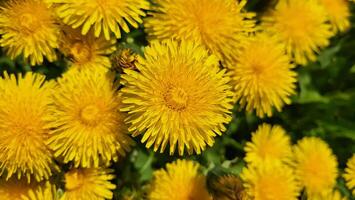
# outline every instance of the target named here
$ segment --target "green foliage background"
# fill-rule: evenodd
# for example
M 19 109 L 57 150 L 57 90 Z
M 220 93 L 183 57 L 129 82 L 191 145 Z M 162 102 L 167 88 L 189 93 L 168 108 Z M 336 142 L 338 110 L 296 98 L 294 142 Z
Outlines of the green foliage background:
M 347 160 L 355 151 L 355 14 L 355 6 L 352 4 L 352 28 L 347 32 L 333 38 L 329 47 L 320 52 L 318 61 L 310 64 L 305 67 L 297 67 L 298 75 L 298 94 L 294 96 L 292 105 L 286 106 L 281 113 L 275 113 L 273 117 L 261 120 L 252 114 L 247 114 L 236 106 L 232 121 L 228 126 L 228 130 L 223 136 L 216 139 L 215 145 L 198 156 L 185 156 L 185 158 L 198 160 L 204 167 L 205 172 L 214 173 L 226 172 L 239 173 L 244 165 L 243 160 L 244 154 L 243 147 L 246 141 L 250 140 L 250 133 L 256 130 L 257 126 L 263 122 L 282 125 L 292 137 L 294 144 L 299 139 L 305 136 L 317 136 L 323 138 L 332 148 L 338 159 L 340 171 L 344 169 Z M 155 153 L 151 150 L 146 150 L 144 146 L 139 142 L 140 138 L 135 138 L 137 144 L 133 151 L 123 160 L 113 166 L 116 171 L 118 188 L 115 192 L 117 200 L 124 195 L 134 196 L 138 199 L 142 198 L 147 183 L 151 178 L 154 170 L 163 167 L 168 162 L 175 160 L 179 156 L 169 156 L 167 153 L 163 154 Z M 0 72 L 5 71 L 12 73 L 31 71 L 45 74 L 49 80 L 61 75 L 66 69 L 66 58 L 62 57 L 55 63 L 45 63 L 41 66 L 31 67 L 20 58 L 13 61 L 7 57 L 0 48 Z M 142 53 L 142 48 L 148 44 L 142 27 L 124 36 L 119 42 L 120 46 L 132 48 L 137 53 Z M 250 0 L 247 6 L 249 10 L 262 13 L 272 1 L 258 0 Z M 350 198 L 350 192 L 344 187 L 344 182 L 340 177 L 337 187 Z

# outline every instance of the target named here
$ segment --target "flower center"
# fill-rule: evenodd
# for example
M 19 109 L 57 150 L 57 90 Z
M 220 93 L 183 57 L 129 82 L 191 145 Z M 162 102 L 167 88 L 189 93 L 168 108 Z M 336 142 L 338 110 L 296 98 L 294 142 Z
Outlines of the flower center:
M 84 181 L 83 174 L 79 173 L 79 171 L 75 170 L 76 171 L 68 172 L 65 176 L 65 182 L 66 180 L 65 186 L 67 190 L 74 190 L 80 188 L 84 183 Z
M 188 95 L 182 88 L 176 87 L 175 87 L 168 89 L 168 90 L 165 96 L 164 97 L 166 104 L 169 108 L 176 111 L 180 111 L 184 110 L 187 106 L 188 100 Z
M 98 115 L 100 112 L 99 108 L 98 107 L 93 105 L 91 105 L 84 107 L 81 111 L 80 115 L 82 122 L 83 122 L 90 125 L 95 125 L 97 123 Z
M 78 42 L 74 44 L 70 52 L 76 62 L 84 63 L 89 61 L 91 57 L 90 48 L 88 46 Z
M 41 25 L 41 24 L 36 17 L 36 16 L 29 13 L 24 13 L 19 16 L 19 22 L 18 20 L 19 25 L 24 33 L 29 34 L 36 32 L 36 31 Z

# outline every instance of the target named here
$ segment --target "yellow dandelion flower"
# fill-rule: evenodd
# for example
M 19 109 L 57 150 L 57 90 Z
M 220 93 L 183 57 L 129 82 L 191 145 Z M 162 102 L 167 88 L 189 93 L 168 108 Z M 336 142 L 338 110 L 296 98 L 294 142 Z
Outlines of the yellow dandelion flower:
M 156 5 L 152 7 L 151 17 L 147 18 L 144 24 L 147 32 L 152 39 L 168 39 L 172 38 L 178 40 L 191 40 L 196 41 L 203 45 L 213 53 L 221 58 L 228 59 L 233 51 L 239 47 L 239 43 L 246 35 L 246 33 L 254 31 L 255 21 L 251 19 L 256 15 L 253 13 L 244 12 L 243 9 L 247 1 L 245 0 L 240 1 L 230 0 L 155 0 Z
M 347 168 L 345 169 L 345 173 L 344 177 L 347 182 L 347 187 L 352 190 L 354 196 L 355 194 L 355 154 L 353 154 L 352 158 L 349 159 L 347 163 Z
M 285 0 L 279 2 L 274 10 L 270 11 L 263 19 L 263 24 L 266 30 L 275 35 L 286 44 L 286 50 L 289 55 L 293 57 L 295 63 L 303 65 L 306 65 L 308 61 L 315 61 L 317 57 L 315 52 L 319 52 L 321 48 L 326 47 L 329 43 L 329 39 L 333 34 L 331 30 L 331 25 L 327 23 L 328 17 L 327 13 L 323 7 L 315 0 L 299 1 L 301 0 Z
M 220 70 L 218 62 L 215 56 L 210 56 L 205 49 L 193 43 L 187 42 L 180 43 L 172 41 L 166 41 L 162 43 L 154 42 L 150 46 L 145 49 L 145 58 L 139 57 L 136 66 L 139 72 L 127 69 L 125 70 L 125 74 L 121 76 L 124 80 L 125 87 L 122 89 L 123 93 L 123 101 L 124 105 L 122 111 L 128 111 L 129 117 L 125 120 L 130 126 L 133 136 L 143 134 L 142 143 L 146 142 L 146 147 L 149 148 L 154 144 L 154 152 L 160 148 L 160 152 L 163 152 L 168 142 L 170 145 L 170 154 L 174 154 L 176 144 L 177 145 L 179 154 L 183 156 L 185 147 L 188 153 L 191 154 L 195 151 L 198 155 L 205 149 L 206 145 L 212 146 L 214 142 L 214 138 L 216 134 L 221 135 L 226 129 L 224 125 L 231 120 L 230 111 L 232 108 L 232 94 L 228 83 L 229 78 L 225 76 L 225 70 Z
M 337 174 L 338 176 L 337 166 L 337 162 L 336 158 L 333 154 L 327 143 L 320 139 L 315 137 L 305 137 L 297 143 L 297 144 L 294 148 L 294 154 L 296 163 L 295 165 L 296 173 L 302 184 L 306 189 L 306 191 L 309 197 L 323 195 L 331 191 L 336 182 Z
M 2 36 L 0 39 L 0 46 L 4 48 L 8 55 L 13 59 L 20 55 L 23 55 L 25 59 L 29 60 L 31 65 L 41 64 L 45 57 L 50 61 L 54 61 L 56 58 L 55 48 L 58 48 L 58 40 L 59 30 L 57 26 L 52 12 L 42 0 L 10 0 L 2 6 L 0 6 L 0 33 Z
M 243 179 L 245 188 L 251 199 L 258 200 L 297 200 L 299 195 L 300 188 L 292 169 L 285 165 L 281 165 L 274 163 L 270 163 L 266 165 L 260 165 L 257 167 L 250 166 L 242 170 L 241 178 Z
M 57 15 L 62 19 L 64 23 L 74 28 L 80 27 L 82 35 L 86 35 L 91 30 L 93 30 L 95 36 L 98 37 L 102 34 L 108 41 L 111 37 L 111 33 L 113 33 L 117 39 L 121 38 L 121 27 L 127 34 L 130 30 L 129 25 L 133 26 L 134 28 L 138 28 L 139 24 L 143 22 L 141 18 L 146 15 L 143 10 L 149 9 L 149 2 L 145 0 L 44 0 L 53 5 Z
M 192 199 L 207 200 L 212 200 L 212 198 L 209 194 L 206 187 L 206 177 L 199 173 L 199 169 L 200 165 L 194 161 L 184 160 L 177 160 L 176 162 L 170 163 L 166 165 L 166 169 L 161 169 L 154 172 L 153 180 L 151 184 L 151 188 L 148 195 L 148 200 L 188 200 Z
M 278 42 L 276 38 L 263 33 L 260 33 L 246 41 L 245 41 L 236 57 L 236 62 L 229 63 L 229 69 L 232 79 L 233 79 L 232 84 L 234 87 L 236 99 L 243 108 L 245 107 L 248 112 L 256 111 L 257 116 L 261 117 L 268 116 L 272 116 L 272 108 L 275 107 L 279 112 L 285 104 L 291 104 L 290 96 L 295 93 L 296 83 L 297 79 L 296 78 L 297 74 L 292 70 L 294 66 L 290 64 L 290 58 L 284 54 L 284 46 Z
M 113 194 L 112 190 L 116 188 L 116 186 L 110 182 L 115 177 L 112 173 L 113 171 L 108 169 L 98 168 L 89 168 L 87 169 L 73 169 L 65 174 L 65 191 L 61 199 L 62 200 L 98 200 L 111 199 L 113 198 Z
M 320 2 L 324 7 L 329 16 L 334 32 L 343 32 L 350 28 L 350 13 L 349 2 L 346 0 L 319 0 Z
M 63 35 L 60 40 L 60 49 L 66 57 L 70 58 L 71 62 L 71 67 L 74 68 L 84 69 L 85 68 L 103 68 L 105 71 L 111 67 L 110 58 L 107 56 L 112 53 L 116 50 L 115 43 L 116 41 L 113 39 L 109 40 L 105 40 L 103 37 L 95 38 L 92 31 L 85 35 L 81 35 L 80 30 L 71 28 L 66 26 L 63 29 Z
M 0 147 L 1 151 L 0 158 L 0 175 L 6 174 L 6 180 L 15 175 L 17 178 L 26 177 L 29 182 L 33 176 L 37 182 L 48 178 L 52 175 L 52 170 L 56 168 L 52 159 L 52 155 L 45 143 L 48 137 L 49 130 L 46 125 L 45 118 L 48 117 L 49 105 L 51 102 L 51 94 L 55 86 L 54 82 L 45 82 L 45 76 L 38 74 L 28 73 L 24 76 L 20 74 L 16 77 L 15 75 L 9 75 L 5 72 L 4 78 L 0 78 L 0 139 Z
M 48 182 L 42 183 L 33 183 L 29 184 L 24 180 L 22 179 L 20 180 L 11 179 L 7 181 L 3 180 L 0 181 L 0 199 L 3 200 L 54 200 L 55 194 L 55 189 L 53 185 Z
M 345 197 L 343 197 L 339 191 L 335 190 L 335 191 L 330 192 L 326 194 L 316 197 L 307 198 L 310 200 L 349 200 Z
M 121 99 L 117 91 L 118 86 L 114 81 L 114 77 L 101 70 L 77 70 L 73 69 L 64 74 L 58 81 L 58 87 L 53 95 L 54 99 L 54 103 L 51 109 L 51 115 L 48 119 L 49 125 L 52 129 L 48 143 L 51 148 L 55 151 L 55 156 L 65 159 L 63 163 L 74 162 L 75 167 L 81 166 L 84 167 L 97 167 L 101 164 L 108 165 L 111 160 L 116 161 L 120 155 L 124 156 L 125 152 L 129 151 L 132 141 L 127 133 L 128 131 L 124 123 L 125 114 L 121 113 L 119 110 L 121 106 Z
M 290 138 L 282 127 L 277 125 L 273 126 L 267 124 L 263 124 L 258 127 L 257 131 L 252 134 L 251 142 L 247 142 L 245 148 L 244 147 L 246 154 L 245 161 L 256 166 L 266 164 L 270 162 L 291 163 L 290 162 L 292 158 L 291 140 Z

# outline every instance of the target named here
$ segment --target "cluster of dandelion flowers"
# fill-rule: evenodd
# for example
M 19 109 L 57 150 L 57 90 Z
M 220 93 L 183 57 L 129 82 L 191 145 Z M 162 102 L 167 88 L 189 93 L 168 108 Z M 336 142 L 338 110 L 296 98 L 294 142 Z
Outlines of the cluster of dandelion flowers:
M 51 95 L 55 86 L 54 82 L 45 82 L 45 76 L 38 74 L 29 73 L 25 75 L 18 74 L 17 77 L 13 75 L 4 74 L 4 78 L 0 79 L 0 141 L 0 175 L 6 174 L 7 179 L 13 176 L 20 178 L 25 177 L 30 181 L 32 177 L 37 181 L 41 181 L 50 177 L 55 166 L 51 153 L 45 144 L 48 137 L 49 130 L 46 123 L 46 118 L 48 117 L 49 105 L 51 102 Z
M 103 36 L 96 38 L 92 30 L 88 34 L 84 35 L 81 34 L 79 29 L 73 29 L 67 26 L 63 26 L 63 33 L 61 38 L 60 36 L 60 49 L 64 54 L 65 56 L 69 58 L 71 62 L 70 66 L 73 68 L 85 69 L 86 68 L 101 68 L 107 71 L 111 66 L 110 60 L 108 56 L 116 50 L 115 43 L 116 42 L 114 39 L 106 40 Z
M 284 52 L 284 45 L 278 42 L 276 38 L 264 33 L 260 33 L 255 36 L 250 38 L 246 41 L 244 41 L 240 51 L 237 52 L 235 61 L 228 64 L 229 71 L 232 78 L 232 83 L 235 92 L 235 96 L 241 107 L 246 109 L 249 113 L 256 109 L 257 116 L 261 117 L 268 116 L 272 116 L 273 108 L 274 106 L 279 112 L 285 104 L 291 104 L 290 96 L 295 93 L 297 73 L 292 70 L 294 66 L 290 63 L 290 59 Z
M 272 34 L 279 38 L 286 44 L 286 50 L 289 55 L 293 57 L 295 63 L 305 65 L 310 61 L 316 61 L 316 52 L 319 52 L 321 48 L 326 47 L 329 43 L 329 38 L 334 35 L 331 30 L 331 25 L 327 22 L 328 16 L 323 6 L 319 4 L 318 0 L 308 0 L 304 1 L 296 0 L 284 0 L 278 2 L 275 9 L 269 12 L 263 19 L 263 27 Z
M 80 169 L 73 169 L 65 174 L 65 191 L 60 200 L 88 200 L 86 199 L 95 200 L 113 199 L 113 194 L 112 190 L 113 190 L 117 187 L 109 181 L 114 180 L 115 176 L 112 174 L 112 170 L 107 169 L 103 168 L 89 168 L 85 169 L 84 168 Z
M 245 146 L 246 157 L 244 158 L 247 163 L 251 164 L 256 166 L 266 164 L 270 162 L 289 163 L 292 159 L 291 139 L 290 138 L 282 127 L 277 125 L 273 126 L 267 124 L 263 124 L 258 127 L 256 132 L 252 133 L 251 142 L 247 142 Z
M 42 0 L 10 0 L 0 7 L 0 34 L 2 35 L 0 39 L 0 46 L 4 48 L 7 54 L 14 60 L 17 56 L 23 55 L 24 58 L 29 60 L 31 65 L 41 64 L 45 57 L 50 61 L 54 61 L 56 58 L 55 48 L 58 48 L 58 40 L 59 30 L 56 24 L 55 18 L 52 13 L 52 12 Z
M 292 169 L 286 165 L 280 165 L 272 162 L 266 165 L 260 165 L 257 167 L 250 166 L 242 171 L 241 177 L 244 182 L 244 186 L 250 198 L 256 200 L 269 200 L 273 199 L 282 200 L 297 200 L 299 195 L 300 187 L 296 177 L 294 174 Z
M 146 147 L 149 148 L 154 144 L 154 151 L 159 150 L 163 152 L 168 142 L 170 146 L 170 154 L 174 154 L 176 145 L 177 145 L 179 154 L 183 156 L 185 148 L 190 155 L 194 152 L 198 154 L 205 149 L 206 144 L 213 145 L 215 135 L 221 135 L 226 129 L 224 125 L 231 120 L 230 111 L 232 108 L 232 93 L 228 84 L 229 79 L 225 74 L 225 70 L 220 70 L 217 58 L 211 55 L 202 47 L 194 43 L 186 42 L 177 42 L 169 40 L 161 43 L 155 42 L 145 49 L 145 58 L 139 57 L 136 66 L 139 72 L 126 69 L 124 74 L 120 76 L 124 79 L 125 88 L 122 88 L 124 105 L 122 111 L 128 111 L 128 116 L 126 120 L 134 137 L 143 133 L 142 142 L 146 142 Z
M 97 167 L 101 165 L 108 165 L 112 160 L 117 162 L 119 155 L 124 156 L 125 152 L 129 151 L 132 141 L 127 133 L 128 131 L 124 123 L 125 114 L 120 112 L 121 100 L 117 90 L 118 86 L 111 75 L 99 69 L 91 69 L 81 70 L 71 69 L 58 80 L 58 87 L 53 95 L 54 102 L 51 108 L 51 115 L 48 119 L 51 129 L 49 141 L 48 140 L 49 147 L 55 151 L 55 157 L 63 158 L 64 163 L 73 162 L 76 167 L 80 166 L 85 167 Z
M 355 195 L 355 154 L 353 154 L 353 156 L 348 160 L 347 164 L 347 168 L 345 169 L 345 173 L 344 177 L 347 183 L 346 184 L 348 188 L 352 190 L 353 195 Z
M 155 4 L 152 8 L 151 16 L 147 18 L 144 25 L 149 36 L 153 39 L 168 39 L 173 38 L 177 40 L 190 40 L 198 42 L 204 46 L 221 59 L 229 59 L 232 52 L 239 47 L 239 42 L 244 39 L 249 32 L 253 32 L 255 24 L 253 19 L 254 13 L 243 12 L 243 8 L 246 4 L 246 0 L 239 1 L 231 0 L 155 0 Z
M 127 34 L 130 30 L 129 25 L 133 26 L 134 28 L 138 28 L 139 24 L 143 22 L 141 18 L 146 15 L 143 10 L 149 9 L 149 2 L 145 0 L 44 0 L 53 5 L 53 7 L 56 11 L 57 15 L 61 18 L 64 23 L 74 28 L 80 27 L 82 35 L 86 35 L 91 28 L 97 38 L 102 35 L 108 40 L 112 37 L 110 33 L 113 33 L 117 39 L 121 38 L 121 27 Z
M 338 31 L 343 32 L 347 30 L 350 26 L 350 6 L 348 1 L 346 0 L 319 0 L 320 2 L 324 7 L 330 19 L 333 29 L 333 31 L 337 32 Z
M 327 144 L 322 140 L 318 138 L 314 137 L 306 137 L 301 139 L 294 148 L 295 166 L 295 170 L 298 177 L 303 186 L 305 187 L 308 197 L 315 197 L 326 194 L 331 191 L 333 187 L 336 183 L 336 179 L 338 174 L 337 167 L 337 161 L 331 150 Z
M 150 186 L 150 190 L 148 196 L 148 200 L 188 200 L 192 199 L 207 200 L 212 200 L 212 198 L 209 194 L 206 187 L 206 177 L 199 173 L 199 169 L 200 165 L 194 161 L 184 160 L 178 160 L 174 162 L 166 165 L 166 169 L 162 169 L 155 171 L 153 176 L 153 180 Z
M 23 179 L 19 180 L 12 178 L 11 179 L 7 181 L 3 180 L 0 181 L 0 199 L 3 200 L 55 200 L 55 186 L 48 182 L 40 183 L 33 183 L 29 184 Z

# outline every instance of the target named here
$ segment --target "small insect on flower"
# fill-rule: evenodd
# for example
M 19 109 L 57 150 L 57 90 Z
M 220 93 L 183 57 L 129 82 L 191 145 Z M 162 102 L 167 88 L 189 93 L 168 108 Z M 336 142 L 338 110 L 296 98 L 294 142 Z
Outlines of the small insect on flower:
M 52 102 L 51 96 L 55 86 L 55 82 L 45 82 L 45 76 L 28 72 L 25 76 L 20 74 L 16 76 L 5 73 L 3 78 L 0 78 L 0 150 L 0 175 L 4 176 L 8 179 L 14 176 L 20 178 L 26 177 L 29 183 L 33 178 L 37 181 L 41 181 L 48 178 L 52 175 L 52 171 L 57 168 L 53 160 L 51 151 L 47 148 L 46 141 L 48 138 L 49 129 L 45 120 L 49 115 L 49 106 Z
M 325 9 L 330 19 L 331 25 L 332 23 L 332 28 L 335 33 L 338 32 L 343 32 L 349 29 L 350 27 L 350 3 L 346 0 L 318 0 Z
M 206 148 L 206 144 L 212 147 L 216 134 L 221 135 L 226 129 L 224 125 L 231 120 L 232 98 L 231 86 L 228 83 L 230 79 L 226 76 L 225 71 L 220 69 L 218 61 L 215 56 L 211 56 L 203 47 L 190 42 L 183 42 L 181 43 L 169 40 L 161 43 L 155 42 L 145 49 L 145 57 L 139 57 L 136 66 L 139 72 L 127 69 L 126 68 L 121 76 L 123 80 L 124 87 L 122 88 L 124 105 L 122 111 L 129 112 L 126 121 L 133 136 L 143 135 L 141 142 L 146 142 L 147 149 L 154 145 L 154 152 L 160 148 L 160 152 L 163 152 L 169 141 L 170 147 L 170 154 L 174 154 L 176 145 L 178 145 L 178 151 L 180 155 L 184 154 L 185 147 L 189 154 L 195 152 L 199 154 Z
M 108 56 L 109 54 L 113 53 L 116 49 L 115 45 L 116 41 L 114 39 L 106 40 L 102 37 L 95 38 L 91 30 L 87 35 L 81 35 L 80 30 L 70 28 L 72 27 L 64 26 L 62 28 L 62 35 L 60 38 L 60 49 L 66 57 L 70 58 L 71 63 L 70 66 L 72 68 L 77 68 L 81 69 L 90 68 L 101 68 L 107 71 L 111 66 L 110 60 Z
M 81 70 L 73 69 L 64 74 L 58 81 L 58 87 L 55 94 L 53 94 L 54 102 L 51 108 L 51 115 L 48 119 L 51 128 L 50 137 L 48 141 L 49 146 L 55 152 L 55 156 L 63 159 L 64 163 L 73 162 L 76 167 L 97 167 L 103 165 L 107 165 L 112 161 L 117 161 L 120 156 L 124 156 L 131 146 L 133 142 L 127 133 L 128 131 L 124 122 L 125 114 L 119 111 L 122 105 L 120 96 L 117 91 L 118 85 L 113 81 L 114 77 L 104 71 L 96 69 L 91 69 Z
M 32 183 L 28 184 L 24 179 L 19 180 L 15 179 L 11 179 L 7 181 L 3 180 L 0 180 L 0 199 L 3 200 L 55 200 L 56 195 L 55 186 L 52 184 L 48 182 L 38 183 Z
M 150 6 L 148 0 L 44 0 L 53 6 L 56 11 L 57 15 L 61 18 L 64 23 L 74 28 L 80 27 L 82 35 L 87 35 L 91 29 L 93 31 L 95 36 L 98 37 L 102 34 L 108 41 L 111 37 L 112 32 L 117 39 L 121 38 L 121 29 L 127 33 L 130 31 L 129 26 L 130 25 L 137 29 L 142 22 L 142 18 L 147 14 L 142 10 L 148 10 Z
M 244 182 L 244 186 L 250 198 L 254 200 L 297 200 L 301 189 L 292 169 L 289 166 L 271 162 L 267 164 L 254 167 L 255 166 L 250 166 L 242 171 L 241 177 Z
M 174 162 L 166 165 L 166 169 L 161 169 L 154 172 L 153 179 L 150 186 L 151 188 L 148 194 L 148 200 L 189 200 L 193 199 L 204 200 L 212 200 L 212 198 L 209 194 L 206 187 L 206 177 L 199 173 L 199 167 L 201 166 L 193 161 L 185 160 L 178 160 Z
M 9 0 L 0 7 L 0 36 L 0 46 L 4 48 L 7 54 L 13 59 L 21 55 L 26 59 L 28 59 L 31 65 L 41 64 L 45 57 L 50 61 L 54 61 L 56 58 L 55 48 L 58 48 L 58 43 L 59 29 L 52 11 L 42 0 Z
M 232 0 L 154 0 L 154 5 L 151 12 L 144 25 L 150 38 L 155 39 L 168 39 L 172 38 L 178 40 L 189 40 L 197 42 L 219 57 L 219 59 L 230 59 L 232 52 L 239 47 L 239 42 L 247 37 L 247 33 L 255 31 L 255 21 L 252 19 L 256 14 L 247 12 L 243 10 L 247 0 L 238 1 Z
M 110 181 L 114 179 L 115 176 L 112 174 L 112 170 L 101 168 L 90 168 L 86 169 L 73 169 L 65 174 L 65 191 L 60 200 L 98 200 L 111 199 L 113 198 L 113 194 L 112 190 L 116 189 L 116 185 L 112 184 Z
M 294 148 L 294 154 L 296 163 L 295 166 L 295 171 L 301 183 L 305 188 L 309 198 L 312 198 L 326 194 L 332 191 L 333 188 L 336 183 L 336 181 L 338 174 L 337 164 L 337 160 L 335 156 L 332 152 L 327 143 L 320 139 L 315 137 L 305 137 L 297 143 L 297 144 Z
M 353 195 L 355 195 L 355 154 L 353 154 L 353 156 L 348 160 L 347 164 L 347 168 L 345 169 L 345 173 L 344 177 L 347 183 L 346 183 L 348 188 L 351 190 L 352 190 Z
M 266 124 L 261 124 L 256 132 L 252 133 L 252 137 L 251 142 L 247 142 L 245 146 L 246 157 L 244 158 L 247 163 L 257 166 L 269 163 L 270 162 L 277 162 L 286 164 L 291 162 L 292 158 L 291 139 L 286 133 L 286 132 L 282 127 L 277 125 L 273 126 Z
M 315 52 L 319 52 L 321 48 L 323 48 L 329 45 L 329 40 L 334 34 L 331 30 L 331 26 L 328 22 L 328 15 L 323 6 L 319 4 L 318 0 L 283 0 L 278 2 L 275 9 L 273 9 L 264 16 L 262 26 L 273 35 L 274 35 L 286 44 L 286 51 L 293 59 L 296 64 L 305 65 L 310 61 L 315 61 L 317 57 Z
M 285 53 L 285 48 L 283 44 L 278 42 L 277 38 L 265 33 L 259 33 L 255 36 L 251 36 L 248 40 L 244 41 L 240 51 L 235 52 L 235 61 L 228 64 L 229 72 L 232 79 L 231 85 L 233 85 L 235 93 L 235 97 L 241 106 L 249 112 L 255 110 L 258 117 L 272 116 L 274 106 L 279 113 L 285 104 L 291 104 L 290 96 L 296 93 L 295 92 L 297 78 L 296 80 L 297 73 L 292 69 L 294 68 L 289 57 Z

